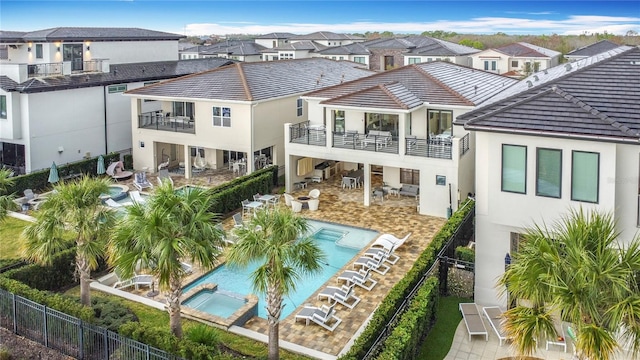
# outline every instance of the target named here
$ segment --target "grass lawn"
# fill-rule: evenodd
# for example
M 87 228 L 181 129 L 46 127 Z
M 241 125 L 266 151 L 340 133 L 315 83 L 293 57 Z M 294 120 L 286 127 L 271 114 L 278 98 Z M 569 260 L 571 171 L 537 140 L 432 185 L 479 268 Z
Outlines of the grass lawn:
M 18 241 L 24 228 L 28 223 L 28 222 L 8 216 L 1 222 L 0 231 L 0 247 L 3 251 L 0 251 L 0 259 L 18 259 L 22 258 L 20 248 L 20 241 Z
M 458 306 L 459 303 L 472 302 L 472 300 L 467 298 L 451 297 L 442 297 L 440 300 L 437 312 L 437 320 L 421 347 L 418 359 L 423 360 L 443 360 L 449 351 L 457 328 L 462 318 Z

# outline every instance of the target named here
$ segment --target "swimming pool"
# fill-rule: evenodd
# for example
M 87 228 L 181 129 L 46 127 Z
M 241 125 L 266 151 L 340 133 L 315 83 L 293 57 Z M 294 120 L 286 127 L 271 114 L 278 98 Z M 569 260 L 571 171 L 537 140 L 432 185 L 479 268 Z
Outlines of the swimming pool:
M 129 187 L 125 185 L 113 184 L 114 185 L 109 185 L 108 189 L 108 193 L 99 195 L 101 196 L 99 197 L 103 200 L 110 198 L 114 200 L 115 201 L 119 201 L 127 197 L 128 195 Z
M 284 298 L 281 319 L 287 316 L 303 303 L 319 288 L 332 277 L 362 249 L 378 235 L 376 231 L 320 221 L 308 220 L 310 231 L 317 243 L 326 255 L 326 262 L 322 267 L 322 271 L 314 276 L 303 278 L 296 283 L 298 289 Z M 257 265 L 249 266 L 244 269 L 223 265 L 184 288 L 184 293 L 200 285 L 208 283 L 214 283 L 218 285 L 218 289 L 242 295 L 253 293 L 250 280 L 250 274 L 256 269 Z M 258 298 L 258 316 L 266 319 L 265 298 L 264 294 L 257 294 Z M 207 312 L 220 316 L 216 306 L 209 306 Z

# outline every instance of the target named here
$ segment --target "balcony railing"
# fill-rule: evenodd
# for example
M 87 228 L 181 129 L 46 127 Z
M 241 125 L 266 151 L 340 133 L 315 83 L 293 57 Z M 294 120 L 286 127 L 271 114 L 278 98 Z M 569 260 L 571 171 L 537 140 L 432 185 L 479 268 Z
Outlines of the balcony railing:
M 439 140 L 435 139 L 431 140 L 415 138 L 405 138 L 406 146 L 406 155 L 428 157 L 446 159 L 452 159 L 452 144 L 451 140 Z
M 398 141 L 397 137 L 386 135 L 380 135 L 362 134 L 347 132 L 346 133 L 340 132 L 333 132 L 333 148 L 339 148 L 369 151 L 396 154 L 399 152 L 398 145 Z
M 326 146 L 326 131 L 325 127 L 309 125 L 309 121 L 301 123 L 290 125 L 290 137 L 289 141 L 292 143 L 296 143 L 303 144 L 319 146 Z
M 40 77 L 54 76 L 63 74 L 63 63 L 43 63 L 41 64 L 36 64 L 28 65 L 27 70 L 29 78 Z
M 167 116 L 160 112 L 149 112 L 138 115 L 138 128 L 177 132 L 188 133 L 195 134 L 195 121 L 189 117 L 179 116 Z
M 101 59 L 93 59 L 95 60 L 83 61 L 83 64 L 81 72 L 102 72 L 103 68 L 103 60 Z

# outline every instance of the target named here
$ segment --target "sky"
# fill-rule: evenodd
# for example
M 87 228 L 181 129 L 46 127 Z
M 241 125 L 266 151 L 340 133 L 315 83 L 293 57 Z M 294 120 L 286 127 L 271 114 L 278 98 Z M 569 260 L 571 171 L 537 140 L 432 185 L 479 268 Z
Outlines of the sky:
M 424 0 L 404 1 L 385 0 L 337 1 L 330 0 L 318 1 L 220 1 L 120 0 L 98 1 L 90 0 L 58 1 L 0 0 L 0 30 L 30 31 L 55 27 L 135 27 L 187 35 L 264 34 L 272 32 L 288 32 L 296 34 L 305 34 L 317 31 L 329 31 L 343 33 L 357 33 L 390 31 L 398 34 L 440 30 L 474 34 L 491 34 L 499 32 L 510 34 L 535 35 L 546 34 L 575 35 L 607 32 L 622 35 L 632 30 L 640 34 L 640 0 L 607 1 L 581 0 L 542 1 L 528 0 L 495 1 L 469 0 L 428 1 Z

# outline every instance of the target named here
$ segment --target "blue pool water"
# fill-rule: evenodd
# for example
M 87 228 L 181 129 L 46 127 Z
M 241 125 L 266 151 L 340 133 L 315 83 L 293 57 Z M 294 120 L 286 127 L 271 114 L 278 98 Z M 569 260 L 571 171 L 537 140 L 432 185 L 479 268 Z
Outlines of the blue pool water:
M 284 298 L 284 307 L 282 311 L 281 319 L 286 317 L 297 307 L 306 302 L 309 297 L 357 254 L 363 248 L 367 245 L 379 234 L 375 231 L 357 228 L 331 223 L 309 220 L 310 229 L 314 239 L 326 255 L 326 262 L 323 266 L 322 271 L 316 275 L 305 277 L 298 281 L 296 290 Z M 245 296 L 254 292 L 251 286 L 250 275 L 258 266 L 254 265 L 243 269 L 223 265 L 216 269 L 183 289 L 185 292 L 201 284 L 214 283 L 218 285 L 218 289 L 227 291 Z M 258 311 L 258 317 L 266 318 L 265 299 L 264 294 L 255 294 L 259 296 Z M 220 316 L 216 306 L 209 306 L 209 313 Z
M 245 305 L 245 300 L 241 297 L 231 293 L 226 292 L 222 290 L 202 290 L 185 301 L 183 305 L 190 307 L 194 309 L 226 318 L 230 317 L 235 311 Z

